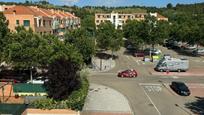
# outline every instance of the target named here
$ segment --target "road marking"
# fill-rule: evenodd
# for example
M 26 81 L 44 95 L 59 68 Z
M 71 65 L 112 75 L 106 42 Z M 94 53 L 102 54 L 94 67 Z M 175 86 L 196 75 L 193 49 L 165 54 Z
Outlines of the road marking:
M 155 83 L 139 83 L 140 86 L 146 85 L 150 85 L 153 86 L 151 85 L 156 86 L 163 86 L 161 84 Z
M 139 60 L 136 61 L 138 65 L 140 65 Z
M 159 115 L 161 115 L 160 111 L 158 109 L 152 100 L 144 89 L 145 88 L 143 88 L 140 86 L 143 90 L 145 94 L 148 98 L 149 100 L 157 111 Z

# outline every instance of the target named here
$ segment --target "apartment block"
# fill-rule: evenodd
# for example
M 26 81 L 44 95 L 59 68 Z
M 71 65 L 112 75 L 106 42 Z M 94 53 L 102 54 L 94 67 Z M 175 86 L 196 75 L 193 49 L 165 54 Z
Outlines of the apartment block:
M 148 15 L 148 13 L 131 13 L 127 14 L 126 12 L 126 14 L 122 13 L 117 13 L 114 12 L 110 13 L 96 13 L 95 16 L 95 22 L 96 26 L 100 25 L 100 23 L 102 23 L 106 21 L 109 21 L 114 24 L 116 29 L 118 29 L 116 28 L 122 29 L 122 25 L 126 23 L 127 23 L 128 20 L 136 20 L 141 21 L 139 20 L 144 20 L 146 15 Z M 151 16 L 155 16 L 157 19 L 158 20 L 163 20 L 168 21 L 168 18 L 165 17 L 157 13 L 150 13 Z
M 55 34 L 60 36 L 64 34 L 64 32 L 68 29 L 75 29 L 80 27 L 80 18 L 79 18 L 68 12 L 62 11 L 61 10 L 47 9 L 39 8 L 35 6 L 13 6 L 5 9 L 5 6 L 2 6 L 2 10 L 5 16 L 9 23 L 9 25 L 8 26 L 11 31 L 15 31 L 15 28 L 18 26 L 23 26 L 26 28 L 32 28 L 34 32 L 36 32 L 42 34 Z

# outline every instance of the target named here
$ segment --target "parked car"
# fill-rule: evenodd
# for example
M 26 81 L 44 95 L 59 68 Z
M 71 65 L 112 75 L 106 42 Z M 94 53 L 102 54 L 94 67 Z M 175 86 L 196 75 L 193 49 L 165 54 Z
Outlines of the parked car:
M 137 77 L 137 71 L 133 69 L 127 69 L 129 70 L 122 71 L 118 73 L 118 77 L 131 77 L 129 78 L 133 77 Z
M 182 82 L 174 81 L 173 81 L 170 86 L 176 93 L 182 96 L 189 96 L 190 95 L 190 91 L 186 84 Z
M 140 50 L 139 51 L 135 51 L 133 54 L 134 57 L 144 57 L 145 56 L 144 51 Z
M 28 83 L 39 84 L 44 84 L 44 82 L 48 81 L 48 79 L 42 76 L 40 76 L 36 78 L 31 81 L 30 80 L 26 82 Z
M 149 55 L 151 51 L 151 55 L 158 55 L 162 53 L 161 50 L 154 48 L 146 48 L 144 51 L 145 56 L 146 55 Z
M 128 45 L 127 48 L 127 50 L 136 50 L 136 48 L 132 45 Z
M 183 45 L 184 50 L 195 50 L 197 47 L 197 45 L 187 44 L 184 46 Z
M 197 49 L 192 52 L 193 55 L 196 56 L 204 56 L 204 48 L 202 49 Z

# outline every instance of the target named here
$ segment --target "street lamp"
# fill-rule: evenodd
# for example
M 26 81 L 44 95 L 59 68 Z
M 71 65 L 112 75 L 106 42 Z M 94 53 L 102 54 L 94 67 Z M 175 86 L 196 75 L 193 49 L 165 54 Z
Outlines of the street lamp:
M 35 67 L 32 66 L 30 70 L 30 82 L 33 83 L 33 82 L 32 69 Z

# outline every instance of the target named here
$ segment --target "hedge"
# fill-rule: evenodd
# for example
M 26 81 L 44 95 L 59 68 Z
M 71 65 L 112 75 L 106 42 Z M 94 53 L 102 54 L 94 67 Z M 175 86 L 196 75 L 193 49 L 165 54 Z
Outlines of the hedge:
M 67 109 L 67 108 L 78 111 L 82 110 L 83 107 L 85 102 L 86 97 L 88 93 L 89 83 L 86 77 L 86 75 L 81 75 L 81 87 L 77 90 L 72 92 L 72 93 L 68 98 L 68 99 L 60 101 L 53 100 L 52 98 L 49 98 L 37 100 L 32 103 L 31 102 L 31 107 L 37 108 L 40 109 Z

